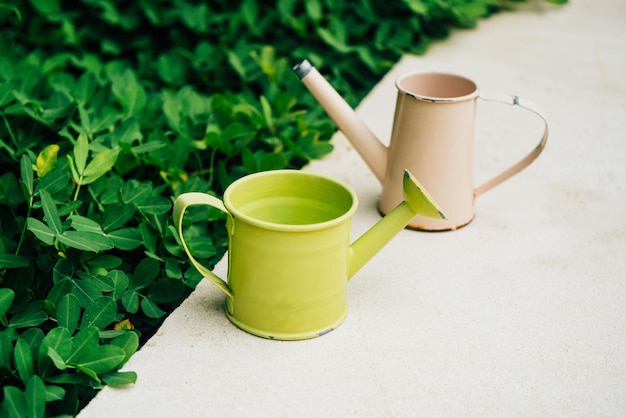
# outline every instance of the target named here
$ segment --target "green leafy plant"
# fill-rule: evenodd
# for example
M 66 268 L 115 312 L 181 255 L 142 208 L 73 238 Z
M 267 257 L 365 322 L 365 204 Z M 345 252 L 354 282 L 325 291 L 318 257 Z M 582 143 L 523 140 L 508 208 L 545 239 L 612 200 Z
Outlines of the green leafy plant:
M 320 67 L 347 100 L 354 106 L 403 53 L 422 53 L 433 40 L 445 37 L 452 27 L 472 27 L 478 19 L 508 6 L 500 0 L 425 0 L 340 2 L 333 0 L 278 0 L 270 5 L 253 0 L 239 2 L 186 0 L 81 0 L 73 2 L 54 0 L 0 0 L 0 42 L 4 47 L 0 59 L 0 384 L 0 415 L 10 417 L 73 416 L 105 385 L 120 386 L 136 381 L 136 374 L 118 370 L 176 306 L 188 296 L 202 278 L 187 262 L 171 220 L 172 200 L 181 192 L 198 191 L 220 195 L 232 181 L 250 172 L 299 167 L 332 151 L 329 141 L 335 127 L 292 73 L 290 66 L 303 57 Z M 210 267 L 222 257 L 228 244 L 221 213 L 192 207 L 186 218 L 186 240 L 194 255 Z

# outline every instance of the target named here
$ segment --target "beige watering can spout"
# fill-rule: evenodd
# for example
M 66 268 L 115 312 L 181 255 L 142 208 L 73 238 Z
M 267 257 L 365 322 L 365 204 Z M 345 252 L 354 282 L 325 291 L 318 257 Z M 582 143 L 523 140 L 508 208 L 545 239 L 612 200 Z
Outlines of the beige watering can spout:
M 348 277 L 350 278 L 411 221 L 417 215 L 438 219 L 446 219 L 445 215 L 425 189 L 409 171 L 405 170 L 402 184 L 404 200 L 350 246 L 350 252 L 351 256 Z
M 388 150 L 361 120 L 350 106 L 308 60 L 303 60 L 292 68 L 304 84 L 339 128 L 351 142 L 375 176 L 382 183 L 386 175 L 387 155 Z

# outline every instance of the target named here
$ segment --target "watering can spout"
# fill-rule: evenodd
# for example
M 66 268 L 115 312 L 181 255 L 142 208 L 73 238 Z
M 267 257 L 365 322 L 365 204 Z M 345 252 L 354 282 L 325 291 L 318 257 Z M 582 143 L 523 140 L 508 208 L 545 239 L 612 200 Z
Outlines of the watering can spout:
M 293 67 L 294 71 L 322 107 L 356 149 L 378 180 L 382 183 L 386 174 L 387 156 L 388 150 L 359 118 L 356 113 L 308 60 L 303 60 Z
M 397 234 L 408 225 L 413 218 L 418 215 L 438 219 L 436 218 L 446 219 L 445 215 L 430 195 L 409 171 L 405 169 L 403 180 L 403 190 L 404 200 L 368 231 L 351 244 L 350 248 L 351 254 L 348 278 L 352 277 L 365 264 Z

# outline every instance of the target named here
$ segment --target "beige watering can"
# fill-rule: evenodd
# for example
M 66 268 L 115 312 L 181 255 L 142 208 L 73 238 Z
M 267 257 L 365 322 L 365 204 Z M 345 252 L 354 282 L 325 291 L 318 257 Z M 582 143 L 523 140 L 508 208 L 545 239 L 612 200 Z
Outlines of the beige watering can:
M 542 111 L 533 103 L 515 96 L 480 92 L 474 82 L 464 77 L 445 73 L 410 73 L 399 77 L 395 82 L 398 91 L 392 132 L 389 147 L 382 144 L 343 99 L 326 80 L 306 59 L 292 68 L 355 148 L 381 184 L 383 188 L 378 210 L 384 215 L 402 200 L 401 179 L 405 168 L 416 176 L 446 213 L 446 219 L 433 219 L 418 215 L 409 224 L 409 228 L 435 231 L 456 229 L 469 223 L 474 217 L 474 203 L 475 197 L 503 182 L 533 162 L 544 149 L 548 135 L 548 126 Z M 537 147 L 511 167 L 478 187 L 473 186 L 473 149 L 476 105 L 477 99 L 495 101 L 528 109 L 540 117 L 544 124 L 544 130 Z
M 252 334 L 270 339 L 295 340 L 311 338 L 326 334 L 341 324 L 347 312 L 346 297 L 346 282 L 375 254 L 406 226 L 417 213 L 427 217 L 444 217 L 442 211 L 407 170 L 401 182 L 404 200 L 362 236 L 350 244 L 350 231 L 351 219 L 357 207 L 357 198 L 352 190 L 338 181 L 315 173 L 293 170 L 277 170 L 248 175 L 234 182 L 225 191 L 223 201 L 206 193 L 186 193 L 178 196 L 174 205 L 173 216 L 182 246 L 194 267 L 206 278 L 226 294 L 226 315 L 236 326 Z M 229 236 L 228 263 L 228 281 L 224 280 L 196 260 L 186 242 L 184 230 L 186 208 L 195 205 L 211 206 L 227 214 L 226 224 Z

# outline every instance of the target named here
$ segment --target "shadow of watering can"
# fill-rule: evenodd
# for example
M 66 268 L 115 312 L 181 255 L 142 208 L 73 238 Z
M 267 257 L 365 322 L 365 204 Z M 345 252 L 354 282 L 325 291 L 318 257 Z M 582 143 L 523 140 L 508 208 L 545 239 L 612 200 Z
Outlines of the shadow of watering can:
M 404 174 L 402 184 L 404 200 L 362 236 L 350 244 L 351 219 L 357 208 L 357 197 L 350 188 L 330 178 L 313 173 L 294 170 L 276 170 L 249 175 L 234 182 L 225 191 L 223 201 L 205 193 L 187 193 L 179 195 L 175 200 L 173 216 L 182 246 L 193 265 L 201 274 L 226 294 L 226 313 L 231 322 L 247 332 L 270 339 L 294 340 L 310 338 L 325 334 L 340 325 L 347 312 L 345 293 L 347 281 L 375 254 L 406 226 L 417 213 L 426 217 L 445 217 L 438 206 L 407 170 Z M 227 214 L 226 226 L 229 236 L 228 265 L 228 282 L 223 280 L 195 259 L 183 232 L 186 208 L 196 205 L 210 206 Z
M 398 91 L 392 132 L 389 147 L 382 144 L 359 118 L 353 110 L 314 67 L 305 59 L 292 68 L 305 85 L 359 153 L 383 187 L 378 210 L 383 214 L 387 213 L 402 200 L 401 179 L 402 174 L 406 168 L 418 178 L 446 213 L 447 219 L 432 219 L 417 215 L 409 224 L 409 228 L 425 230 L 451 230 L 466 225 L 474 218 L 474 198 L 506 180 L 530 164 L 542 151 L 548 138 L 548 127 L 543 113 L 537 105 L 516 96 L 479 92 L 475 83 L 464 77 L 443 73 L 410 73 L 397 78 L 396 85 Z M 506 170 L 477 188 L 473 185 L 473 149 L 476 103 L 478 98 L 520 106 L 538 115 L 544 123 L 544 131 L 539 143 L 528 155 Z

